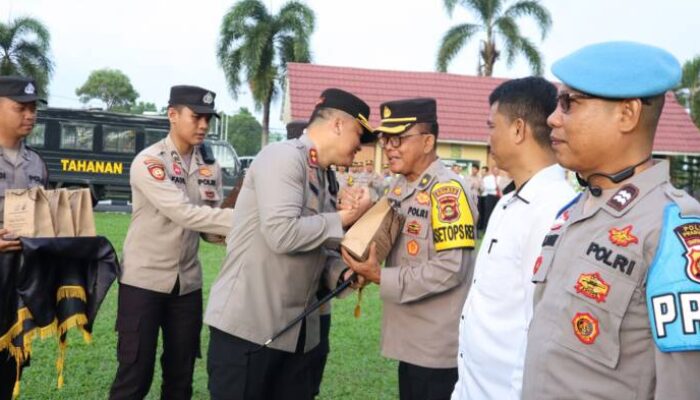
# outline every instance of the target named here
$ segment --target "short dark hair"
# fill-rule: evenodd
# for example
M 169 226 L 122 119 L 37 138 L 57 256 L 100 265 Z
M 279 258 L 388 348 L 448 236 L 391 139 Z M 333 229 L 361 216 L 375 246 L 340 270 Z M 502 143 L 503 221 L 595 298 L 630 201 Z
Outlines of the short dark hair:
M 489 171 L 489 167 L 487 166 L 482 166 L 481 169 L 487 172 Z
M 536 142 L 542 147 L 551 148 L 550 134 L 551 130 L 547 123 L 548 116 L 557 108 L 557 89 L 553 84 L 541 77 L 527 77 L 507 81 L 499 85 L 489 96 L 489 106 L 498 103 L 498 111 L 508 117 L 511 121 L 518 118 L 523 119 L 533 131 Z
M 650 133 L 653 140 L 665 103 L 665 94 L 661 94 L 659 95 L 642 99 L 642 112 L 640 120 L 643 125 Z

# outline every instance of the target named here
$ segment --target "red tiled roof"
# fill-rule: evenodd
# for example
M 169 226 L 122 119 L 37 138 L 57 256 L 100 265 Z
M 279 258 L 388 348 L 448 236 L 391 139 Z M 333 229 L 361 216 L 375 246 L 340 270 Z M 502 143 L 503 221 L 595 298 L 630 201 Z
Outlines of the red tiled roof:
M 470 76 L 431 72 L 410 72 L 325 66 L 310 64 L 288 63 L 288 85 L 292 119 L 305 119 L 310 116 L 321 92 L 328 87 L 336 87 L 353 93 L 365 100 L 371 107 L 370 122 L 374 125 L 379 123 L 379 105 L 386 100 L 416 97 L 433 97 L 437 99 L 441 141 L 473 142 L 486 144 L 488 137 L 486 122 L 488 111 L 488 97 L 492 90 L 506 79 Z M 654 148 L 654 152 L 671 153 L 700 154 L 700 133 L 694 125 L 686 111 L 678 104 L 673 95 L 669 93 L 657 133 Z

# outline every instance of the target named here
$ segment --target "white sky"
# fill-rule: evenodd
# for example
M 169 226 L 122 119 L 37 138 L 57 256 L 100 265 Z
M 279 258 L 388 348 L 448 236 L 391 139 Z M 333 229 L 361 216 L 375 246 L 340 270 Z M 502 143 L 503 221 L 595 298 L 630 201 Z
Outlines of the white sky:
M 200 0 L 189 2 L 158 0 L 0 0 L 0 21 L 20 16 L 32 16 L 42 21 L 52 33 L 52 52 L 57 66 L 50 87 L 50 106 L 82 108 L 74 92 L 93 70 L 107 67 L 119 69 L 129 76 L 142 101 L 154 102 L 159 108 L 167 103 L 169 87 L 176 84 L 200 85 L 217 92 L 217 107 L 229 114 L 244 106 L 254 109 L 246 89 L 236 100 L 231 97 L 215 57 L 215 48 L 222 16 L 234 4 L 234 0 Z M 313 63 L 327 65 L 415 71 L 433 71 L 440 40 L 449 27 L 464 22 L 477 22 L 467 12 L 459 10 L 450 19 L 444 9 L 442 0 L 306 0 L 316 14 L 316 30 L 312 37 Z M 586 44 L 610 40 L 634 40 L 663 47 L 675 55 L 681 62 L 700 54 L 700 0 L 542 0 L 553 16 L 553 27 L 544 42 L 539 42 L 539 34 L 529 20 L 524 19 L 521 29 L 537 42 L 545 57 L 547 78 L 553 78 L 548 69 L 552 62 Z M 458 55 L 450 67 L 449 72 L 473 75 L 476 70 L 478 41 L 474 41 Z M 503 63 L 497 64 L 494 75 L 501 77 L 518 77 L 530 74 L 527 65 L 522 61 L 509 68 Z M 280 119 L 281 97 L 272 106 L 271 128 L 283 129 Z M 263 0 L 266 5 L 276 11 L 284 2 L 280 0 Z

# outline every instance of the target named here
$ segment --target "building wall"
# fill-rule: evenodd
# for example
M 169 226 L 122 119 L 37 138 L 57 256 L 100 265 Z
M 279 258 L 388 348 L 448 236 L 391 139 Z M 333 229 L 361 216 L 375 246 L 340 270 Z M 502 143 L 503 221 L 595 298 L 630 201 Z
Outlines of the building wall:
M 488 155 L 487 146 L 483 145 L 445 143 L 438 143 L 438 147 L 437 152 L 439 157 L 444 160 L 453 160 L 465 166 L 471 163 L 476 163 L 480 166 L 487 165 L 488 159 Z

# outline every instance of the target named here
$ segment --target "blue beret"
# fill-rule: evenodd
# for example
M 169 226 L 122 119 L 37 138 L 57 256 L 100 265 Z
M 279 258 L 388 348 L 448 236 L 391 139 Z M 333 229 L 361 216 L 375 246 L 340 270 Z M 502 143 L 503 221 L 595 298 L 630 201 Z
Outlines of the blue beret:
M 566 85 L 578 91 L 597 96 L 611 98 L 634 98 L 647 97 L 661 94 L 674 87 L 678 84 L 681 78 L 681 67 L 677 59 L 667 51 L 653 46 L 632 42 L 607 42 L 587 46 L 559 60 L 552 65 L 552 73 Z

